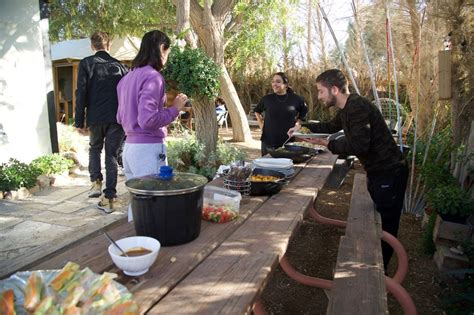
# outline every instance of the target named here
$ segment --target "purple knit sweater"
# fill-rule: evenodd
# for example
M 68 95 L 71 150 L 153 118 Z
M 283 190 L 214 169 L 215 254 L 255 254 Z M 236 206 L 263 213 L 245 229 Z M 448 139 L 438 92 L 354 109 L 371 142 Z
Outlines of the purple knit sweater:
M 169 108 L 165 107 L 166 98 L 165 87 L 165 81 L 163 77 L 160 73 L 150 66 L 132 69 L 128 74 L 121 79 L 117 87 L 118 99 L 118 104 L 117 121 L 123 128 L 127 137 L 126 143 L 163 143 L 167 134 L 167 130 L 166 126 L 174 120 L 178 116 L 179 112 L 174 106 Z

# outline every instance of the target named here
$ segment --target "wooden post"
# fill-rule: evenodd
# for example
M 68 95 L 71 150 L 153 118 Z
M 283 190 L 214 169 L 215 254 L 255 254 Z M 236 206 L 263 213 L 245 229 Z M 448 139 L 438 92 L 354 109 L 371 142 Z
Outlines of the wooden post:
M 438 64 L 439 90 L 439 100 L 448 100 L 452 98 L 451 91 L 451 50 L 443 50 L 439 52 L 438 58 L 439 66 Z

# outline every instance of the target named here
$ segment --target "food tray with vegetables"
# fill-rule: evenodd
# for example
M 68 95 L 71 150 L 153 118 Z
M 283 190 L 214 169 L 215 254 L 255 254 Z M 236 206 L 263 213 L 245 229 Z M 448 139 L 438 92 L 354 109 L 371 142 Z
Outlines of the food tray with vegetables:
M 101 275 L 96 274 L 88 268 L 80 269 L 79 265 L 69 261 L 62 270 L 43 270 L 18 272 L 6 279 L 0 281 L 0 314 L 82 314 L 114 314 L 127 312 L 127 314 L 139 314 L 139 307 L 132 299 L 132 294 L 122 285 L 114 281 L 115 274 L 106 272 Z
M 225 223 L 237 219 L 240 207 L 241 195 L 238 191 L 225 189 L 213 186 L 205 186 L 204 191 L 203 205 L 202 218 L 205 220 L 217 223 Z

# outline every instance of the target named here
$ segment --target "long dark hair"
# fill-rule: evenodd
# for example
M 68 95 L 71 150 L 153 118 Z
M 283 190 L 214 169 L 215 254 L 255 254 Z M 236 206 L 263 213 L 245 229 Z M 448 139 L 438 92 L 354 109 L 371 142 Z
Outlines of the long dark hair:
M 165 49 L 169 49 L 171 42 L 168 36 L 162 32 L 158 30 L 153 30 L 145 34 L 142 39 L 139 52 L 132 62 L 132 68 L 143 67 L 149 65 L 158 71 L 160 71 L 163 67 L 161 55 L 160 46 L 163 45 Z
M 275 72 L 272 77 L 276 75 L 280 76 L 282 79 L 284 84 L 286 84 L 287 88 L 287 93 L 294 93 L 294 91 L 289 85 L 289 80 L 287 76 L 284 72 Z

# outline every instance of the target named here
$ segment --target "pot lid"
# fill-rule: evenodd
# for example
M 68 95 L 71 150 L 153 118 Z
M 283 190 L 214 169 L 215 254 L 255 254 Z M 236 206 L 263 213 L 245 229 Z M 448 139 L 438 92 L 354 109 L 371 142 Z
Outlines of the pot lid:
M 135 194 L 161 196 L 185 194 L 196 191 L 202 188 L 208 181 L 206 177 L 200 175 L 189 173 L 183 173 L 179 172 L 173 173 L 172 167 L 166 166 L 161 166 L 159 174 L 153 174 L 141 177 L 134 178 L 126 181 L 125 185 L 130 192 Z

